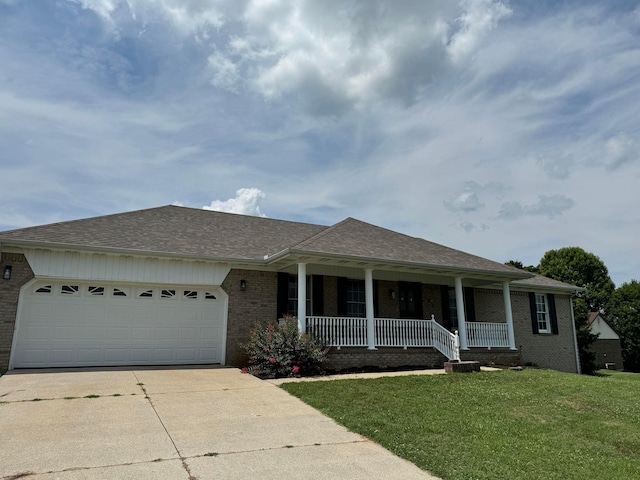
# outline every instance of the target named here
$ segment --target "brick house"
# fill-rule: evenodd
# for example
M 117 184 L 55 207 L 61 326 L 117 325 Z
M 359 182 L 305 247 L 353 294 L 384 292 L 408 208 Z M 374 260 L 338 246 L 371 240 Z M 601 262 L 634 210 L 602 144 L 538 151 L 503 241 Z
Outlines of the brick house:
M 288 313 L 298 316 L 300 329 L 322 336 L 331 345 L 330 358 L 333 367 L 439 365 L 448 359 L 473 359 L 497 364 L 527 363 L 568 372 L 579 372 L 571 298 L 578 288 L 418 238 L 414 238 L 350 218 L 331 227 L 171 206 L 164 207 L 0 232 L 2 279 L 0 283 L 0 369 L 81 366 L 200 364 L 216 363 L 241 366 L 247 361 L 239 344 L 245 341 L 255 321 L 275 320 Z

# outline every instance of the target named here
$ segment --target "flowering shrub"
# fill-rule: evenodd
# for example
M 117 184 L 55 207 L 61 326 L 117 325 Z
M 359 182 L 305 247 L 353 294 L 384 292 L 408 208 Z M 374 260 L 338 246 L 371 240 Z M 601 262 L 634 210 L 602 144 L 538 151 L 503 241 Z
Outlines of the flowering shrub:
M 249 334 L 250 338 L 248 343 L 242 345 L 249 357 L 249 366 L 242 371 L 263 378 L 271 378 L 301 376 L 318 374 L 322 373 L 321 365 L 325 358 L 328 350 L 324 342 L 309 334 L 299 334 L 297 318 L 291 316 L 286 316 L 277 323 L 269 323 L 265 326 L 258 321 Z

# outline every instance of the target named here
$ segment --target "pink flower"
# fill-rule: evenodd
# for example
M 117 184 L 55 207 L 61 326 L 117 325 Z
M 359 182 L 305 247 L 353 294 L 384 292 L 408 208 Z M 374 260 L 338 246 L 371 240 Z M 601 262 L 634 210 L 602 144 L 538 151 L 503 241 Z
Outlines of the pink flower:
M 248 373 L 248 369 L 245 367 L 241 369 L 241 373 L 245 374 Z
M 300 371 L 300 367 L 298 366 L 293 366 L 292 370 L 294 374 L 296 374 Z
M 274 325 L 270 324 L 269 326 L 268 324 L 268 331 L 271 333 L 273 333 L 275 329 Z
M 272 357 L 270 358 L 269 359 L 269 363 L 274 364 L 276 363 L 276 359 Z

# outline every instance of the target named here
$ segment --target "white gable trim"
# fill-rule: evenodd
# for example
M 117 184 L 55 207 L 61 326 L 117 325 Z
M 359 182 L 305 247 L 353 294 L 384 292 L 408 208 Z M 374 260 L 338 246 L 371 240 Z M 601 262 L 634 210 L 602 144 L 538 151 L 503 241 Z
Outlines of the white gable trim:
M 591 332 L 599 335 L 598 340 L 619 340 L 620 338 L 618 334 L 614 331 L 599 314 L 594 320 L 591 325 Z
M 166 259 L 157 257 L 125 255 L 67 251 L 32 248 L 23 251 L 36 277 L 133 282 L 156 283 L 183 285 L 221 285 L 231 268 L 228 264 L 203 261 L 195 261 L 180 259 Z

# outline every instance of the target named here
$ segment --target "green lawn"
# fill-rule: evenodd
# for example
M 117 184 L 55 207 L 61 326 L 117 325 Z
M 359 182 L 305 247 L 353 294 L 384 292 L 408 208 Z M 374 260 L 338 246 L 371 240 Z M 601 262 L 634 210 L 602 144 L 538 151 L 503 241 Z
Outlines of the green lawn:
M 640 479 L 640 375 L 604 372 L 599 376 L 581 376 L 542 370 L 528 369 L 523 371 L 507 371 L 425 376 L 391 377 L 369 380 L 348 380 L 283 384 L 283 388 L 352 430 L 374 440 L 396 454 L 413 462 L 421 468 L 445 479 Z

